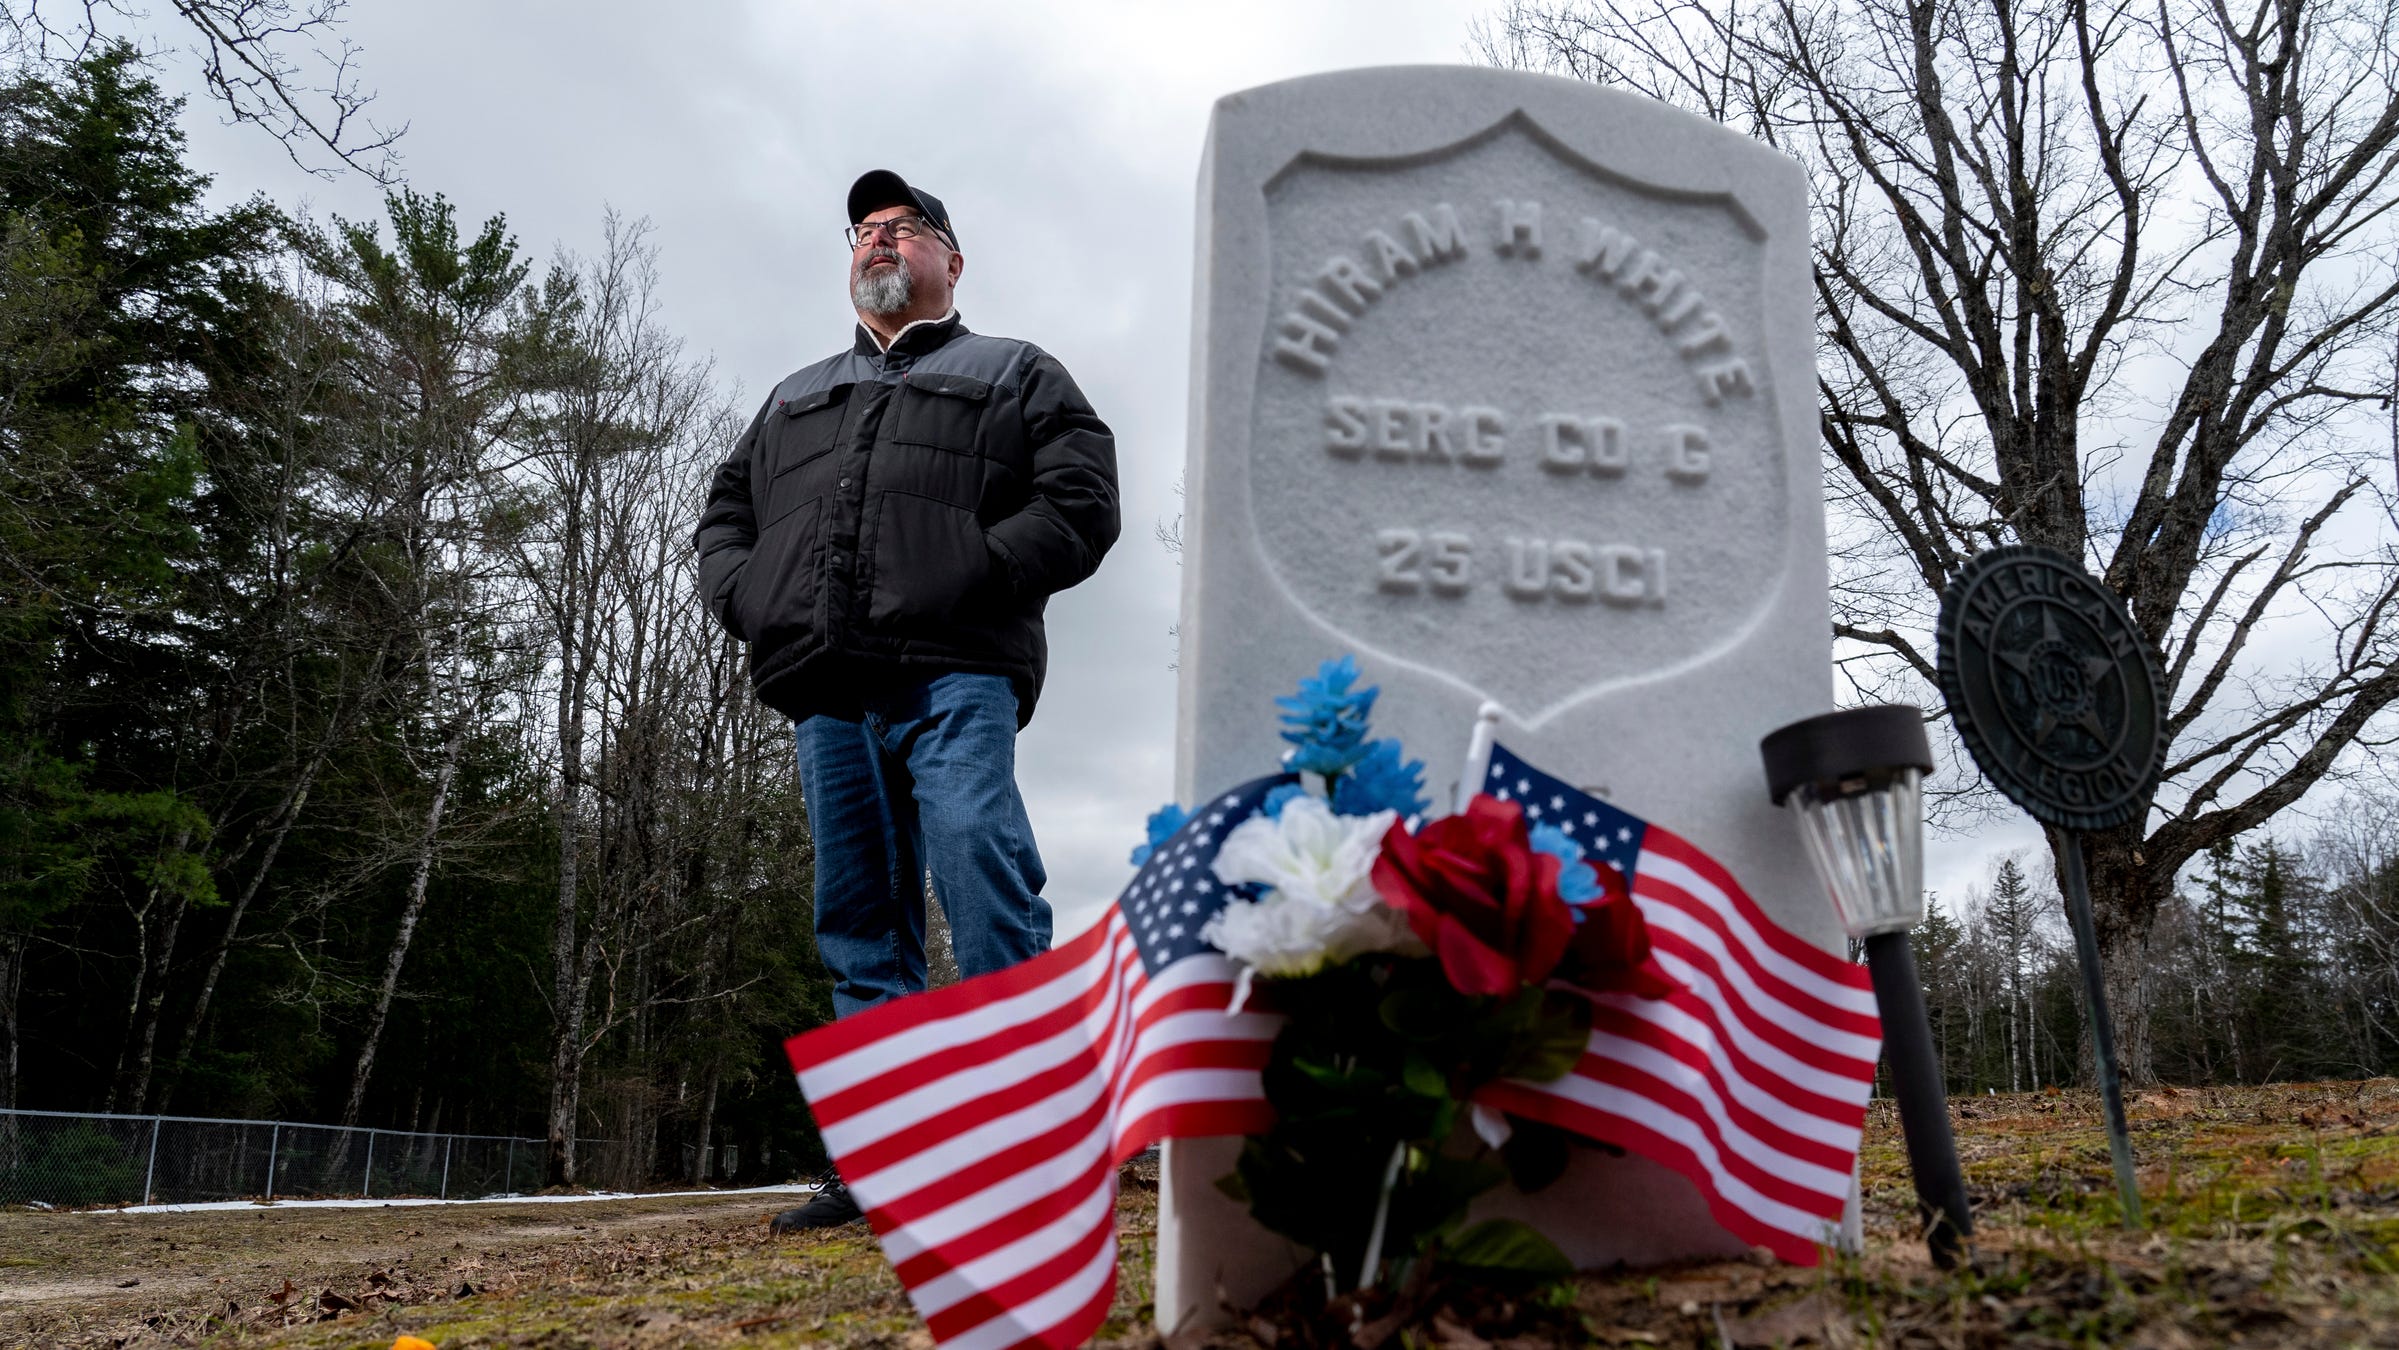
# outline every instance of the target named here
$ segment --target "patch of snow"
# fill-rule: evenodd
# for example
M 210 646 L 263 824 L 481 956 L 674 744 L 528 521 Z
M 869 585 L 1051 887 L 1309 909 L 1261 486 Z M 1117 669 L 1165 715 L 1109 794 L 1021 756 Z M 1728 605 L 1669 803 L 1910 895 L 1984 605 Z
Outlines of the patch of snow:
M 496 1204 L 559 1203 L 781 1194 L 813 1194 L 817 1187 L 806 1182 L 737 1189 L 664 1192 L 628 1192 L 616 1191 L 551 1195 L 506 1194 L 455 1200 L 416 1197 L 283 1200 L 242 1200 L 180 1204 L 155 1204 L 80 1211 L 96 1215 L 176 1214 L 244 1210 L 324 1209 Z

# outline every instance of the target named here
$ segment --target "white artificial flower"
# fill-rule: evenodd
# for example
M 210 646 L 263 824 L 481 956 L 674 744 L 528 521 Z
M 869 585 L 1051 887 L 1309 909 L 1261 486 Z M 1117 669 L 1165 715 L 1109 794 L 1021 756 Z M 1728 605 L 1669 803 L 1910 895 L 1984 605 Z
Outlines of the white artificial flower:
M 1390 810 L 1367 816 L 1338 816 L 1312 796 L 1288 800 L 1277 818 L 1253 817 L 1230 831 L 1213 864 L 1218 879 L 1230 885 L 1265 884 L 1271 888 L 1261 900 L 1229 902 L 1202 930 L 1202 937 L 1246 967 L 1240 993 L 1246 995 L 1249 972 L 1273 978 L 1296 977 L 1374 951 L 1422 952 L 1403 915 L 1384 906 L 1370 879 L 1383 836 L 1397 816 Z
M 1200 936 L 1228 955 L 1269 977 L 1293 977 L 1313 973 L 1328 961 L 1353 917 L 1343 911 L 1274 894 L 1257 902 L 1232 901 L 1210 918 Z
M 1369 877 L 1383 837 L 1397 815 L 1388 810 L 1364 816 L 1338 816 L 1321 800 L 1309 795 L 1290 798 L 1276 818 L 1254 815 L 1228 834 L 1212 866 L 1219 879 L 1233 886 L 1260 882 L 1285 895 L 1358 914 L 1382 906 Z

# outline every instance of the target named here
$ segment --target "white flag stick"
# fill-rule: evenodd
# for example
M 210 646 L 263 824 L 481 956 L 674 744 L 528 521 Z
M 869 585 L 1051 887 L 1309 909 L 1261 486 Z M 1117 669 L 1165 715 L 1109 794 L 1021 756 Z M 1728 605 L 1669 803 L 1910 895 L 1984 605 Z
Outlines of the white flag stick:
M 1456 786 L 1453 807 L 1454 812 L 1463 813 L 1471 799 L 1478 791 L 1488 768 L 1497 730 L 1503 710 L 1496 702 L 1484 702 L 1476 714 L 1461 775 Z

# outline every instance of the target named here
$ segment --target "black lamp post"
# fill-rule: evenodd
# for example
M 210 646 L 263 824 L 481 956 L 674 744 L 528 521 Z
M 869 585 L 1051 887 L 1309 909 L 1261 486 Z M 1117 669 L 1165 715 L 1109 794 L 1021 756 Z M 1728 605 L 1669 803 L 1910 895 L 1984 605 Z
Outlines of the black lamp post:
M 1972 1230 L 1942 1082 L 1907 933 L 1923 922 L 1921 778 L 1933 768 L 1921 710 L 1903 704 L 1834 712 L 1788 725 L 1768 735 L 1760 745 L 1773 801 L 1798 813 L 1804 844 L 1847 933 L 1864 945 L 1881 1014 L 1884 1045 L 1930 1252 L 1940 1268 L 1954 1267 Z

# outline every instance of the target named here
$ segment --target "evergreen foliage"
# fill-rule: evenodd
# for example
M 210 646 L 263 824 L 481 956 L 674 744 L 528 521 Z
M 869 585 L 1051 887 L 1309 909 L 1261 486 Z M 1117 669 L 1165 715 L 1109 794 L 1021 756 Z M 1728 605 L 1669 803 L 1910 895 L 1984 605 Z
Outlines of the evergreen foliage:
M 810 850 L 783 722 L 748 696 L 739 655 L 692 601 L 688 526 L 731 419 L 700 367 L 657 327 L 642 230 L 610 220 L 603 253 L 535 270 L 498 217 L 473 226 L 441 194 L 397 189 L 380 221 L 297 221 L 261 199 L 213 211 L 183 157 L 178 111 L 132 48 L 114 45 L 61 68 L 19 68 L 0 89 L 0 1106 L 357 1121 L 377 1126 L 539 1135 L 560 1098 L 552 1075 L 567 1063 L 570 1134 L 612 1143 L 566 1179 L 615 1183 L 711 1176 L 729 1144 L 745 1178 L 787 1177 L 815 1154 L 814 1138 L 780 1061 L 780 1038 L 830 1017 L 828 986 L 809 937 Z
M 2375 1077 L 2399 1072 L 2399 856 L 2369 810 L 2344 831 L 2329 831 L 2303 851 L 2271 836 L 2220 845 L 2168 901 L 2147 959 L 2160 1079 L 2185 1084 L 2247 1084 Z M 2088 1082 L 2080 975 L 2054 882 L 2034 883 L 2015 856 L 1997 864 L 1987 891 L 1973 890 L 1954 916 L 1935 902 L 1912 940 L 1950 1092 L 1975 1095 Z

